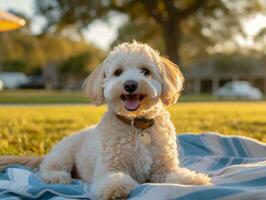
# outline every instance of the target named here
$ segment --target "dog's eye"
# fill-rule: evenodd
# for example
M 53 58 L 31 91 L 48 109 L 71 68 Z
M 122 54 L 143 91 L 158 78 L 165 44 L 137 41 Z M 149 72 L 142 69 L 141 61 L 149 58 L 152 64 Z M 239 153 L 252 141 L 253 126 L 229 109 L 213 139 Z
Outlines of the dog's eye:
M 114 75 L 118 77 L 119 76 L 121 75 L 123 71 L 120 69 L 119 69 L 115 71 L 114 74 Z
M 151 73 L 149 69 L 145 68 L 142 68 L 141 70 L 141 74 L 142 73 L 146 76 L 150 75 L 150 73 Z

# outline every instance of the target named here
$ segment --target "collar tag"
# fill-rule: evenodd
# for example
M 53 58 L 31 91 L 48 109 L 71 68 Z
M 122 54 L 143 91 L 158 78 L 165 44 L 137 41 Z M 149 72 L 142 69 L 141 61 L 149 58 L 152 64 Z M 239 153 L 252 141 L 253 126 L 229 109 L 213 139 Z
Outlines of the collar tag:
M 139 135 L 138 133 L 141 143 L 144 145 L 149 145 L 151 143 L 151 139 L 150 135 L 146 132 L 144 132 L 140 130 Z M 136 129 L 134 123 L 134 118 L 132 119 L 130 119 L 130 127 L 129 125 L 128 131 L 129 135 L 137 134 L 136 133 Z
M 140 135 L 140 140 L 142 143 L 143 144 L 147 146 L 148 145 L 151 143 L 151 135 L 150 137 L 149 133 L 145 132 L 141 132 Z

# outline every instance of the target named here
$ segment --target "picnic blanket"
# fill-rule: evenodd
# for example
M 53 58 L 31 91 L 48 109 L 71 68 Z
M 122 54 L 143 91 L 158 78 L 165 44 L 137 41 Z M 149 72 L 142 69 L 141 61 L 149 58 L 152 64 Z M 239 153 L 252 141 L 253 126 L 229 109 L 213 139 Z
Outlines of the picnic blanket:
M 266 145 L 250 138 L 240 137 L 229 137 L 214 133 L 196 134 L 186 134 L 178 135 L 177 139 L 180 155 L 180 159 L 182 166 L 201 172 L 208 173 L 212 178 L 214 186 L 197 186 L 174 184 L 159 184 L 153 183 L 142 184 L 133 189 L 130 194 L 129 199 L 136 200 L 148 199 L 157 200 L 169 199 L 184 200 L 204 200 L 221 199 L 225 200 L 238 199 L 266 199 Z M 73 180 L 72 184 L 67 185 L 55 184 L 45 184 L 41 179 L 36 171 L 20 166 L 10 166 L 0 174 L 0 199 L 8 200 L 27 199 L 47 199 L 58 200 L 81 199 L 93 199 L 90 193 L 90 186 L 85 184 L 78 180 Z

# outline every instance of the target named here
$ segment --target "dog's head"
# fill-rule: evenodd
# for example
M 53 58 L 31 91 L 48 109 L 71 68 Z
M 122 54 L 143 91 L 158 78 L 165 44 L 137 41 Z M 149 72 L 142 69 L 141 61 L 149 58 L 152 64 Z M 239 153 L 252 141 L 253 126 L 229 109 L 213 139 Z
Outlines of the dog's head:
M 100 105 L 106 102 L 113 111 L 124 116 L 134 117 L 144 115 L 150 111 L 161 105 L 161 102 L 168 105 L 176 102 L 182 89 L 184 79 L 178 67 L 168 59 L 160 56 L 158 52 L 154 50 L 148 45 L 139 43 L 134 41 L 135 42 L 121 44 L 114 48 L 105 59 L 102 64 L 93 71 L 86 80 L 84 86 L 85 92 L 95 105 Z

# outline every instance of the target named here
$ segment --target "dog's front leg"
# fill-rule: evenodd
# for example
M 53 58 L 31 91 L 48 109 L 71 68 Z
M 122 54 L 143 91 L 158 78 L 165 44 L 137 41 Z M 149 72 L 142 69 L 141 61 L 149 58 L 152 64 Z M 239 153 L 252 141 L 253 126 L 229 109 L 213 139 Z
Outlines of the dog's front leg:
M 92 186 L 92 191 L 93 195 L 99 199 L 107 200 L 112 199 L 125 199 L 128 197 L 129 193 L 132 189 L 138 185 L 138 184 L 135 180 L 131 178 L 132 177 L 124 172 L 120 171 L 118 172 L 106 172 L 100 176 L 94 179 Z
M 154 162 L 152 167 L 151 178 L 151 182 L 166 183 L 188 184 L 191 185 L 211 185 L 211 179 L 206 175 L 201 173 L 197 173 L 188 169 L 180 167 L 178 162 L 177 155 L 176 147 L 173 143 L 173 146 L 168 145 L 168 148 L 166 144 L 163 148 L 158 148 L 156 152 L 154 152 Z
M 113 149 L 108 152 L 103 153 L 100 157 L 102 158 L 97 159 L 96 164 L 94 175 L 92 182 L 92 186 L 91 190 L 94 196 L 98 199 L 102 199 L 106 200 L 113 199 L 126 199 L 132 189 L 138 185 L 137 181 L 132 178 L 130 174 L 130 165 L 127 158 L 125 153 L 121 153 L 123 148 L 122 146 L 119 152 L 119 144 L 112 147 Z
M 175 183 L 189 185 L 212 185 L 210 177 L 207 175 L 202 173 L 198 173 L 194 171 L 185 168 L 179 167 L 178 166 L 175 172 L 167 173 L 164 180 L 166 184 L 167 183 Z
M 80 140 L 81 136 L 77 135 L 73 135 L 66 138 L 58 143 L 48 155 L 46 155 L 40 166 L 40 170 L 42 179 L 47 183 L 58 183 L 67 184 L 71 182 L 72 180 L 70 172 L 71 172 L 73 165 L 74 167 L 75 153 L 76 151 L 78 146 L 80 146 Z
M 197 173 L 188 169 L 184 168 L 178 166 L 178 163 L 173 160 L 170 159 L 164 160 L 165 157 L 169 157 L 166 155 L 159 155 L 158 154 L 157 159 L 153 165 L 152 169 L 151 178 L 151 182 L 166 183 L 188 184 L 191 185 L 208 185 L 212 184 L 210 178 L 206 175 L 201 173 Z

